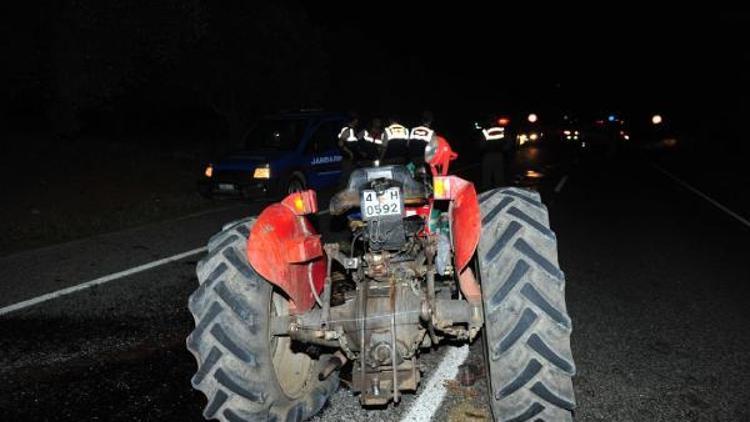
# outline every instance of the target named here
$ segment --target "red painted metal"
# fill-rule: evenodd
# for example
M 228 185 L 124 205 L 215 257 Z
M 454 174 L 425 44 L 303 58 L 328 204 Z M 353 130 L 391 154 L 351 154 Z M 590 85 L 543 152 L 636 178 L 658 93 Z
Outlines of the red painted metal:
M 441 136 L 437 136 L 436 140 L 437 144 L 433 158 L 429 163 L 433 177 L 439 175 L 444 176 L 448 173 L 450 161 L 455 160 L 459 155 L 453 151 L 446 139 Z
M 475 277 L 471 267 L 467 266 L 463 271 L 459 272 L 459 284 L 461 291 L 468 302 L 473 305 L 480 305 L 482 297 L 481 294 L 481 288 Z
M 428 218 L 430 214 L 431 208 L 430 204 L 425 204 L 427 205 L 423 205 L 416 207 L 408 207 L 410 206 L 405 207 L 405 213 L 406 217 L 415 216 L 419 216 L 423 218 Z
M 456 176 L 447 176 L 443 179 L 449 179 L 449 197 L 451 201 L 450 212 L 451 233 L 453 245 L 456 268 L 460 274 L 468 264 L 473 256 L 479 241 L 481 228 L 479 203 L 475 189 L 472 183 Z
M 316 192 L 313 190 L 306 190 L 298 192 L 290 194 L 282 200 L 281 204 L 286 206 L 297 215 L 304 215 L 317 213 L 318 210 Z
M 313 307 L 315 300 L 311 286 L 315 289 L 317 294 L 321 293 L 326 275 L 326 262 L 320 237 L 304 215 L 317 210 L 314 190 L 292 193 L 279 203 L 267 207 L 259 216 L 250 233 L 247 246 L 247 257 L 250 264 L 259 274 L 282 290 L 290 300 L 290 313 L 295 314 L 304 313 Z

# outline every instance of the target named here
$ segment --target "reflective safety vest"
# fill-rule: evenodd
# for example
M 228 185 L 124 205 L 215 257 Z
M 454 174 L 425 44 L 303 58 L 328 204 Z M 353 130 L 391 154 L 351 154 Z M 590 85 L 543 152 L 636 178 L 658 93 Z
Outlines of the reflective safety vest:
M 409 130 L 402 125 L 395 123 L 384 129 L 384 140 L 389 141 L 394 139 L 398 139 L 409 140 Z
M 434 131 L 426 126 L 418 126 L 413 128 L 412 127 L 409 137 L 411 139 L 415 139 L 424 141 L 429 143 L 431 139 L 434 135 Z
M 372 136 L 367 130 L 363 130 L 360 134 L 361 139 L 362 139 L 367 142 L 373 143 L 378 145 L 382 145 L 383 142 L 382 137 L 382 133 L 380 136 L 376 137 Z
M 483 129 L 482 131 L 484 138 L 484 140 L 489 141 L 503 139 L 505 138 L 505 129 L 502 127 L 492 127 L 487 129 Z
M 346 142 L 357 142 L 358 140 L 353 127 L 346 126 L 341 129 L 341 130 L 338 135 L 338 139 L 341 141 Z

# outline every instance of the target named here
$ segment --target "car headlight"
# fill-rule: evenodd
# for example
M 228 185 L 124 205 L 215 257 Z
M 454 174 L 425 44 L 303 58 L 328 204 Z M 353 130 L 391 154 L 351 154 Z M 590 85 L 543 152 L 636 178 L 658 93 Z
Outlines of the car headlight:
M 519 145 L 522 145 L 528 142 L 529 141 L 529 137 L 524 133 L 522 133 L 518 135 L 517 140 L 518 138 Z
M 269 164 L 264 166 L 260 166 L 255 168 L 253 175 L 254 179 L 269 179 L 271 175 L 270 168 Z
M 532 141 L 536 141 L 539 137 L 540 136 L 536 133 L 532 133 L 529 135 L 529 139 Z
M 204 175 L 208 178 L 211 178 L 213 173 L 213 168 L 211 164 L 208 164 L 204 171 Z

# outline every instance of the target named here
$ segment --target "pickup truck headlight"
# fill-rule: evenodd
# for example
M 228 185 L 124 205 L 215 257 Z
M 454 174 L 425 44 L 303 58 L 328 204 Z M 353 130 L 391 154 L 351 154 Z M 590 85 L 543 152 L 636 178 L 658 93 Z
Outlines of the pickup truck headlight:
M 269 179 L 271 175 L 270 168 L 270 166 L 266 165 L 264 166 L 260 166 L 255 168 L 253 175 L 254 179 Z
M 204 173 L 205 177 L 210 178 L 212 177 L 213 172 L 213 168 L 211 164 L 208 164 L 204 171 Z

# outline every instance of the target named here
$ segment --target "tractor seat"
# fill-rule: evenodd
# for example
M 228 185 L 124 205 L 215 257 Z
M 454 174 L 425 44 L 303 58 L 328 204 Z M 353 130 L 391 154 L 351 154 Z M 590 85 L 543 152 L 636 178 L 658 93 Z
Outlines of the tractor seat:
M 330 213 L 333 215 L 340 215 L 352 208 L 359 206 L 360 198 L 360 192 L 365 189 L 370 181 L 383 178 L 394 181 L 402 187 L 404 202 L 407 205 L 414 205 L 421 204 L 427 201 L 427 191 L 424 184 L 414 178 L 405 165 L 390 165 L 388 166 L 359 168 L 352 171 L 345 189 L 335 194 L 332 198 L 330 204 Z

